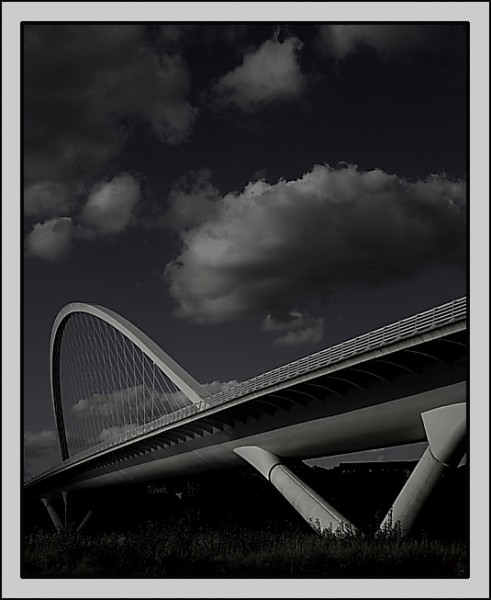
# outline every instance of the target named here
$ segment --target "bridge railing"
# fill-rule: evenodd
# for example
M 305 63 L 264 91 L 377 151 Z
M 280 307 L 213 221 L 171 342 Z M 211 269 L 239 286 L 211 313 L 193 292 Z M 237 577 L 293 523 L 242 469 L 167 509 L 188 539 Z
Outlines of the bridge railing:
M 210 408 L 220 405 L 254 392 L 323 368 L 359 354 L 394 343 L 466 318 L 466 296 L 372 331 L 274 369 L 205 398 L 197 404 L 190 405 L 148 423 L 136 427 L 119 434 L 115 437 L 91 447 L 65 460 L 63 464 L 67 465 L 94 454 L 181 420 Z
M 237 398 L 244 395 L 325 367 L 355 355 L 363 353 L 379 347 L 388 345 L 409 337 L 437 328 L 455 321 L 465 319 L 466 315 L 466 298 L 464 297 L 375 330 L 323 350 L 267 372 L 207 398 L 208 402 L 217 399 L 224 401 Z

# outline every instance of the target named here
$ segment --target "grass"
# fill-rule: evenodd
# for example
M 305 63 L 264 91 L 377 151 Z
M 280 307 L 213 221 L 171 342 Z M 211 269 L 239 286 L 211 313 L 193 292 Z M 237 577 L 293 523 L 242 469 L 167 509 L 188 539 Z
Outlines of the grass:
M 24 541 L 23 577 L 186 578 L 461 578 L 468 577 L 467 546 L 464 542 L 403 538 L 396 534 L 351 534 L 343 538 L 327 532 L 321 536 L 308 529 L 270 526 L 256 530 L 228 523 L 204 525 L 187 518 L 181 518 L 169 522 L 151 523 L 126 533 L 78 533 L 72 530 L 59 534 L 38 529 L 27 535 Z

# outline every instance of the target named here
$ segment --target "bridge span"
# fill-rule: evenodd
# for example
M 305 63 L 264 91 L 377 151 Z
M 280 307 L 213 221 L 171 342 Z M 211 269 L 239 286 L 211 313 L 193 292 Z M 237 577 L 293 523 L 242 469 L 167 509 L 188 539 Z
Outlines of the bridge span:
M 207 395 L 202 387 L 146 335 L 121 316 L 103 307 L 76 302 L 63 308 L 54 322 L 51 339 L 51 375 L 54 411 L 63 462 L 25 483 L 25 493 L 42 498 L 58 528 L 62 526 L 50 502 L 55 496 L 90 488 L 151 481 L 243 465 L 246 460 L 265 476 L 314 528 L 355 529 L 342 515 L 283 465 L 286 458 L 308 459 L 337 454 L 428 441 L 428 448 L 380 526 L 399 524 L 406 534 L 444 469 L 458 464 L 465 450 L 467 355 L 466 298 L 460 298 L 312 354 L 215 394 Z

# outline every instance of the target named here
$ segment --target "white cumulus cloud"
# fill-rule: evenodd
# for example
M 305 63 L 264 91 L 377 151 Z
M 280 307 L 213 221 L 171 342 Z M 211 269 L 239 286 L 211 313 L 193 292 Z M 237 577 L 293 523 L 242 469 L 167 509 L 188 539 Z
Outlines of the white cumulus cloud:
M 232 104 L 244 112 L 252 111 L 269 102 L 298 96 L 304 88 L 304 77 L 301 72 L 297 58 L 302 45 L 297 38 L 291 37 L 281 42 L 277 39 L 267 40 L 255 51 L 245 55 L 242 64 L 227 74 L 216 84 L 214 91 L 222 102 Z
M 48 181 L 42 181 L 26 187 L 24 198 L 24 212 L 26 216 L 44 217 L 55 216 L 69 216 L 72 204 L 67 187 L 59 183 Z
M 116 426 L 112 426 L 102 429 L 97 437 L 93 442 L 94 443 L 108 441 L 119 436 L 124 433 L 133 430 L 139 425 L 135 423 L 130 423 L 124 425 Z
M 128 121 L 138 119 L 148 124 L 160 141 L 169 144 L 181 143 L 190 135 L 198 110 L 188 102 L 190 87 L 188 68 L 178 52 L 170 53 L 150 41 L 143 25 L 122 23 L 112 24 L 70 24 L 38 24 L 26 27 L 24 43 L 25 107 L 25 177 L 30 184 L 46 179 L 83 185 L 88 174 L 93 177 L 102 172 L 121 152 L 128 136 Z
M 274 315 L 268 314 L 263 322 L 263 330 L 281 333 L 280 337 L 274 339 L 274 343 L 278 345 L 293 345 L 319 342 L 322 338 L 324 333 L 324 319 L 320 318 L 311 318 L 297 311 L 290 311 L 289 313 Z
M 236 380 L 231 380 L 223 382 L 216 380 L 215 381 L 201 384 L 202 387 L 207 393 L 210 396 L 235 386 L 239 384 L 240 382 Z
M 217 201 L 220 197 L 219 191 L 209 182 L 210 172 L 205 169 L 191 172 L 187 177 L 180 178 L 173 186 L 169 195 L 169 208 L 163 218 L 164 225 L 177 229 L 182 228 L 189 228 L 206 220 L 215 210 L 220 205 Z M 154 223 L 156 219 L 151 219 Z
M 164 416 L 189 405 L 190 402 L 180 390 L 164 392 L 141 385 L 136 385 L 112 391 L 96 393 L 80 399 L 70 407 L 70 412 L 77 419 L 88 419 L 94 421 L 118 421 L 117 425 L 125 425 L 125 420 L 130 418 L 132 423 L 142 424 L 151 420 Z
M 395 57 L 427 44 L 435 35 L 436 31 L 434 27 L 426 25 L 396 23 L 392 24 L 377 24 L 366 23 L 362 24 L 328 24 L 319 26 L 319 44 L 324 51 L 336 58 L 342 59 L 361 50 L 365 45 L 374 49 L 385 58 Z
M 322 339 L 324 332 L 324 320 L 322 318 L 313 320 L 308 324 L 301 328 L 295 330 L 289 331 L 275 340 L 274 343 L 278 345 L 283 345 L 288 346 L 302 344 L 313 344 L 318 342 Z
M 208 213 L 193 213 L 189 228 L 181 223 L 179 231 L 181 242 L 179 254 L 165 269 L 165 277 L 171 294 L 178 303 L 177 315 L 201 322 L 221 322 L 249 315 L 267 316 L 305 309 L 312 300 L 321 301 L 331 294 L 353 286 L 377 286 L 409 277 L 430 265 L 465 265 L 466 198 L 465 183 L 435 176 L 422 180 L 410 181 L 378 169 L 362 173 L 354 164 L 338 169 L 325 165 L 318 165 L 297 180 L 281 180 L 272 185 L 260 180 L 249 184 L 240 192 L 221 195 L 214 199 L 214 209 Z M 312 332 L 303 336 L 315 338 L 321 326 L 311 324 L 306 329 Z
M 53 430 L 43 430 L 41 431 L 26 431 L 24 434 L 24 452 L 27 460 L 50 454 L 58 447 L 58 438 L 57 433 Z
M 94 228 L 102 235 L 117 234 L 125 230 L 128 226 L 132 218 L 134 209 L 140 198 L 140 185 L 131 175 L 118 175 L 108 182 L 100 183 L 93 188 L 83 209 L 81 217 L 83 223 Z
M 71 243 L 73 230 L 72 219 L 69 217 L 59 217 L 35 225 L 29 234 L 26 239 L 27 255 L 44 259 L 55 262 L 64 256 L 68 252 Z
M 23 448 L 24 452 L 24 476 L 27 481 L 31 477 L 44 470 L 51 467 L 60 460 L 60 452 L 57 432 L 53 430 L 43 430 L 39 431 L 25 431 Z

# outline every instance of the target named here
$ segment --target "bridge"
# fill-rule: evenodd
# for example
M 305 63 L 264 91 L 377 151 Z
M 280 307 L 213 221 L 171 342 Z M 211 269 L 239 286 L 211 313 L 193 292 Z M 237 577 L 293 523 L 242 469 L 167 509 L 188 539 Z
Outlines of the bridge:
M 425 441 L 429 445 L 381 524 L 381 529 L 397 525 L 407 534 L 444 470 L 458 464 L 465 452 L 467 353 L 466 298 L 460 298 L 325 349 L 211 395 L 153 341 L 130 322 L 107 308 L 85 303 L 70 303 L 60 311 L 53 325 L 50 346 L 52 400 L 63 462 L 24 483 L 25 493 L 42 499 L 57 529 L 64 527 L 51 502 L 59 496 L 85 489 L 152 481 L 250 464 L 269 480 L 313 528 L 343 532 L 357 528 L 283 464 L 293 458 L 306 459 Z

